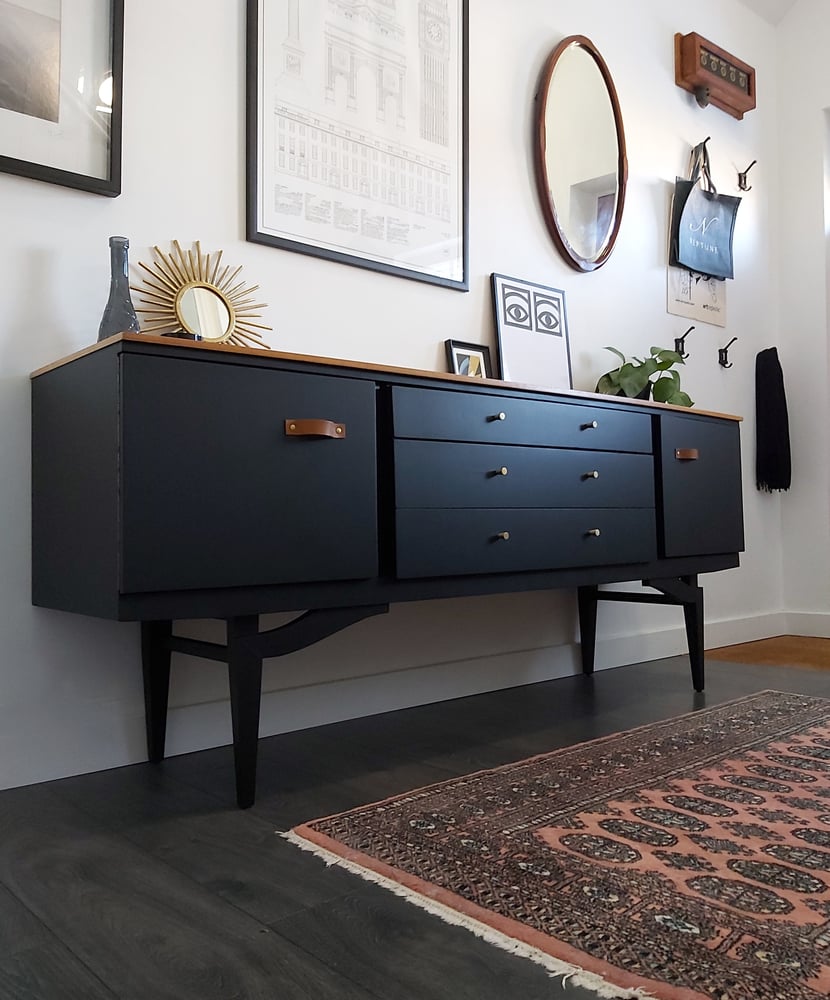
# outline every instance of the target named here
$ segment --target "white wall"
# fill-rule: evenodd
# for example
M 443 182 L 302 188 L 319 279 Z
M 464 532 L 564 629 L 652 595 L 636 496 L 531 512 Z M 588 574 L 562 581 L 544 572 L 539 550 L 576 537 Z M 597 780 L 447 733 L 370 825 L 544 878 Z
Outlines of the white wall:
M 782 497 L 784 552 L 784 580 L 787 608 L 798 614 L 801 624 L 815 633 L 830 636 L 830 427 L 830 395 L 828 391 L 828 258 L 830 154 L 828 150 L 830 94 L 830 66 L 826 57 L 830 40 L 830 20 L 823 0 L 799 0 L 779 27 L 780 134 L 781 278 L 779 321 L 780 355 L 787 385 L 793 456 L 793 489 Z
M 244 264 L 246 279 L 261 285 L 275 349 L 444 371 L 444 338 L 494 342 L 488 276 L 497 271 L 566 289 L 576 388 L 590 389 L 612 359 L 602 348 L 610 342 L 632 353 L 671 343 L 690 324 L 666 313 L 666 228 L 672 179 L 685 168 L 690 146 L 709 134 L 715 180 L 724 192 L 736 191 L 737 173 L 757 158 L 736 228 L 737 279 L 728 286 L 728 329 L 699 324 L 690 337 L 685 383 L 700 408 L 743 414 L 747 549 L 741 568 L 706 579 L 708 638 L 715 644 L 776 633 L 784 603 L 781 581 L 781 499 L 755 493 L 753 463 L 754 354 L 778 342 L 778 145 L 776 32 L 736 2 L 701 0 L 692 8 L 676 0 L 521 0 L 470 0 L 470 292 L 465 294 L 244 242 L 244 3 L 225 0 L 144 0 L 126 5 L 123 195 L 113 200 L 0 174 L 0 267 L 3 307 L 0 311 L 0 617 L 0 788 L 140 760 L 144 755 L 138 627 L 32 608 L 29 602 L 29 372 L 94 341 L 108 286 L 108 235 L 129 235 L 133 263 L 173 239 L 225 250 L 225 261 Z M 572 593 L 543 593 L 403 605 L 266 669 L 262 733 L 574 672 L 576 627 Z M 627 134 L 630 180 L 621 237 L 608 265 L 592 275 L 574 273 L 558 256 L 543 224 L 532 167 L 532 105 L 538 75 L 553 45 L 572 32 L 594 40 L 615 77 Z M 713 108 L 703 111 L 674 83 L 673 34 L 694 29 L 758 68 L 759 108 L 739 122 Z M 231 737 L 222 666 L 176 657 L 168 745 L 173 753 L 224 743 Z M 685 646 L 679 609 L 602 607 L 599 656 L 601 667 L 680 652 Z M 731 371 L 718 368 L 717 349 L 736 334 Z M 817 389 L 826 375 L 805 362 L 798 377 Z M 198 623 L 198 635 L 222 635 L 216 623 Z M 796 608 L 811 609 L 812 595 L 797 591 Z M 812 509 L 816 499 L 805 485 L 802 503 Z M 818 19 L 820 2 L 802 4 Z

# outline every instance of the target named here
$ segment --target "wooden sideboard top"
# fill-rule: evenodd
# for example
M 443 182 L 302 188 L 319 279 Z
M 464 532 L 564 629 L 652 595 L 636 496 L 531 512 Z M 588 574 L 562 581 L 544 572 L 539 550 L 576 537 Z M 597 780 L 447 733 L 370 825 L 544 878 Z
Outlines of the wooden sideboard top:
M 551 389 L 538 386 L 492 379 L 473 378 L 452 373 L 428 371 L 348 360 L 297 354 L 225 344 L 140 334 L 120 333 L 71 354 L 31 373 L 31 380 L 87 355 L 121 341 L 154 344 L 170 348 L 174 347 L 236 355 L 244 355 L 358 370 L 362 372 L 416 377 L 456 383 L 471 383 L 498 388 L 513 388 L 524 391 L 558 395 L 590 400 L 607 400 L 613 398 L 619 402 L 620 398 L 574 389 Z M 649 400 L 625 399 L 625 404 L 670 410 L 737 421 L 743 421 L 743 416 L 660 403 Z

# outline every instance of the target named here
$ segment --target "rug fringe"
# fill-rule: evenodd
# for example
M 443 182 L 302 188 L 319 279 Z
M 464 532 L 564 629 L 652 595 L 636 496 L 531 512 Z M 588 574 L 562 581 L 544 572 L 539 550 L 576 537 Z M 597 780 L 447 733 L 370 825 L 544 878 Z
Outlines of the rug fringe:
M 561 976 L 563 990 L 568 982 L 591 991 L 605 1000 L 629 1000 L 634 997 L 640 1000 L 657 1000 L 654 995 L 639 989 L 626 989 L 615 986 L 596 974 L 556 958 L 532 946 L 516 940 L 479 921 L 460 913 L 437 901 L 429 899 L 411 889 L 351 861 L 345 859 L 301 837 L 292 831 L 285 832 L 275 831 L 283 838 L 301 849 L 317 856 L 329 866 L 338 866 L 370 882 L 377 884 L 409 902 L 451 924 L 465 928 L 481 939 L 515 955 L 526 958 L 545 968 L 551 976 Z

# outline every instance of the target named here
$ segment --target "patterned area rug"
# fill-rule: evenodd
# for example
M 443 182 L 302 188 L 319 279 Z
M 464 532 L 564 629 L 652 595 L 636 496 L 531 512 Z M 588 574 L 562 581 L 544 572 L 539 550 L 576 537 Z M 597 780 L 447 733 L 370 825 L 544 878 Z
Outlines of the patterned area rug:
M 830 701 L 793 694 L 766 692 L 727 704 L 435 785 L 297 827 L 286 838 L 410 898 L 414 902 L 542 964 L 605 997 L 653 996 L 665 1000 L 823 1000 L 830 995 Z

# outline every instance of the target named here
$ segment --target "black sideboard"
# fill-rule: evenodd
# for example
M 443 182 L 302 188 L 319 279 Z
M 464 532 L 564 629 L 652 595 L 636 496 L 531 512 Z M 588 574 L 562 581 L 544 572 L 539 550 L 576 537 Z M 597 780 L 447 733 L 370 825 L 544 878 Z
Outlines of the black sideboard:
M 593 672 L 598 601 L 621 599 L 683 606 L 694 688 L 704 687 L 703 594 L 697 575 L 736 567 L 744 544 L 738 418 L 577 392 L 549 392 L 500 382 L 124 334 L 32 374 L 32 497 L 33 603 L 39 606 L 141 624 L 148 753 L 153 761 L 163 758 L 171 653 L 177 651 L 228 663 L 238 805 L 253 803 L 263 659 L 290 653 L 402 601 L 557 588 L 577 589 L 583 671 Z M 221 618 L 228 624 L 225 645 L 173 635 L 174 619 Z M 277 611 L 302 612 L 281 628 L 260 631 L 259 615 Z M 599 590 L 601 584 L 642 580 L 652 591 Z

